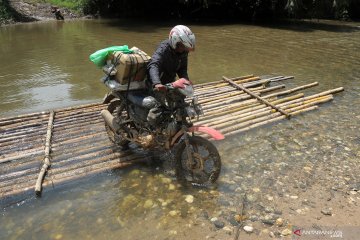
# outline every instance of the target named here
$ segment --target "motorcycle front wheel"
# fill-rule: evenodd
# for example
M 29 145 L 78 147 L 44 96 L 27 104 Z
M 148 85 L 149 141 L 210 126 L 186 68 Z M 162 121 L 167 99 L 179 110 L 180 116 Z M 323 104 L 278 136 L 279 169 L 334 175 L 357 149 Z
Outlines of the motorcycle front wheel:
M 189 136 L 189 141 L 188 150 L 187 149 L 185 141 L 180 142 L 175 155 L 176 162 L 175 166 L 175 170 L 177 179 L 181 184 L 185 185 L 189 183 L 191 184 L 204 185 L 215 182 L 218 178 L 220 174 L 221 168 L 221 159 L 219 154 L 215 146 L 211 142 L 204 138 L 197 136 Z M 189 149 L 193 161 L 189 161 L 188 152 Z

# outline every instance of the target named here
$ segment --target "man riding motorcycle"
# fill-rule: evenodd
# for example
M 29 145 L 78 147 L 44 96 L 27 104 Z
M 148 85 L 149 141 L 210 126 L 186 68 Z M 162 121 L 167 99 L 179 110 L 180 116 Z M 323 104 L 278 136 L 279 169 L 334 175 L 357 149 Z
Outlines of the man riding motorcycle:
M 187 84 L 192 84 L 189 80 L 187 69 L 188 65 L 188 53 L 195 50 L 195 36 L 189 28 L 183 25 L 178 25 L 171 29 L 168 39 L 161 42 L 151 59 L 147 68 L 148 72 L 147 85 L 152 90 L 151 93 L 158 101 L 163 106 L 165 99 L 165 93 L 166 89 L 165 84 L 174 82 L 176 79 L 176 75 Z M 159 105 L 150 110 L 147 119 L 151 125 L 155 125 L 157 120 L 162 113 Z

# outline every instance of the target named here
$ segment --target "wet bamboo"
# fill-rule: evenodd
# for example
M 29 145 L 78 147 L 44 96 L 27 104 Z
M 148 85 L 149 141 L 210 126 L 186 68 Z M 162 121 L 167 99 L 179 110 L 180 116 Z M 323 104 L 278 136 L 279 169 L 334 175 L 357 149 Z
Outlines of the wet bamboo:
M 206 102 L 202 104 L 202 106 L 204 110 L 211 109 L 217 106 L 222 106 L 224 105 L 236 103 L 251 99 L 251 98 L 252 97 L 247 94 L 242 94 L 237 96 L 226 98 L 228 99 L 218 99 L 210 102 Z
M 268 119 L 257 123 L 247 127 L 238 129 L 234 131 L 227 133 L 223 134 L 226 136 L 230 136 L 233 135 L 250 130 L 257 127 L 261 126 L 278 121 L 282 120 L 286 118 L 286 116 L 282 115 L 280 115 L 280 116 Z M 305 112 L 314 110 L 318 108 L 318 106 L 313 106 L 311 107 L 299 110 L 295 112 L 291 112 L 293 116 Z
M 37 180 L 35 186 L 35 191 L 36 195 L 40 195 L 42 190 L 42 183 L 47 170 L 51 165 L 50 159 L 51 143 L 52 132 L 54 119 L 54 111 L 51 111 L 50 113 L 48 125 L 47 130 L 45 146 L 45 156 L 42 168 L 41 167 L 40 172 Z
M 13 155 L 16 156 L 23 153 L 27 153 L 29 152 L 36 151 L 36 149 L 41 148 L 42 145 L 43 147 L 43 143 L 41 142 L 35 142 L 34 144 L 30 143 L 25 145 L 21 144 L 19 145 L 15 143 L 14 145 L 9 146 L 5 149 L 2 149 L 1 154 L 1 159 L 3 159 Z
M 212 87 L 222 83 L 224 82 L 222 80 L 218 80 L 216 81 L 211 82 L 196 84 L 194 85 L 195 89 L 199 90 L 205 88 L 210 87 L 208 86 Z M 236 80 L 234 81 L 248 79 L 253 79 L 255 76 L 251 74 L 252 75 L 247 75 L 239 77 L 233 78 L 234 79 Z
M 273 80 L 272 81 L 272 82 L 276 82 L 285 80 L 292 79 L 295 77 L 293 76 L 288 76 L 286 77 Z
M 53 144 L 54 147 L 63 146 L 69 144 L 71 144 L 86 140 L 91 140 L 98 137 L 103 137 L 107 134 L 105 133 L 100 133 L 102 132 L 98 133 L 97 133 L 80 137 L 78 137 L 74 139 L 70 139 L 62 142 L 56 143 Z
M 259 104 L 261 105 L 257 106 L 234 113 L 236 114 L 227 115 L 226 117 L 218 118 L 213 121 L 209 121 L 206 123 L 212 124 L 210 125 L 215 126 L 219 124 L 226 123 L 232 120 L 237 120 L 241 118 L 249 116 L 258 112 L 269 110 L 270 108 L 263 104 Z M 303 101 L 300 103 L 291 104 L 288 102 L 283 103 L 278 105 L 276 105 L 285 109 L 297 106 L 311 102 L 316 101 L 321 101 L 322 99 L 317 98 L 319 99 L 311 99 L 307 101 Z M 326 96 L 322 98 L 327 98 L 332 96 Z
M 315 82 L 308 84 L 297 87 L 284 91 L 280 92 L 267 95 L 266 95 L 262 97 L 266 97 L 281 96 L 293 93 L 297 91 L 302 90 L 313 87 L 318 85 L 318 82 Z
M 4 175 L 1 176 L 0 187 L 1 188 L 3 189 L 12 185 L 21 183 L 22 182 L 26 182 L 22 179 L 26 179 L 30 177 L 28 176 L 35 177 L 35 179 L 38 174 L 38 166 L 37 166 L 25 170 Z
M 54 136 L 53 142 L 55 145 L 55 146 L 59 143 L 73 139 L 81 137 L 87 135 L 91 135 L 104 133 L 105 128 L 102 128 L 96 131 L 87 131 L 72 133 L 71 131 L 67 136 L 66 134 L 58 135 L 55 138 Z M 106 134 L 103 135 L 106 136 Z
M 114 160 L 120 162 L 130 162 L 134 159 L 142 158 L 146 158 L 146 156 L 137 154 L 133 154 L 122 157 L 120 153 L 116 152 L 102 157 L 94 158 L 84 161 L 80 161 L 79 163 L 75 163 L 70 165 L 61 166 L 61 167 L 52 168 L 51 173 L 51 174 L 55 176 L 61 173 L 70 172 L 70 171 L 80 169 L 86 167 L 94 167 L 98 164 L 105 163 L 105 165 L 112 160 Z
M 24 126 L 26 124 L 30 124 L 28 125 L 40 123 L 42 124 L 47 122 L 46 121 L 48 118 L 49 117 L 44 115 L 43 118 L 33 119 L 24 119 L 12 120 L 10 121 L 6 124 L 0 125 L 0 130 L 5 130 L 5 131 L 9 129 L 15 128 L 20 126 Z
M 66 126 L 70 126 L 79 122 L 83 122 L 88 120 L 89 121 L 95 121 L 101 119 L 100 112 L 94 112 L 85 116 L 75 116 L 71 118 L 63 119 L 61 119 L 55 123 L 54 124 L 54 128 L 55 126 L 59 127 Z
M 54 133 L 53 142 L 56 142 L 66 140 L 70 138 L 78 137 L 82 135 L 88 135 L 97 133 L 102 132 L 104 132 L 104 126 L 99 127 L 95 128 L 94 127 L 90 128 L 88 126 L 85 127 L 80 129 L 73 129 L 61 131 L 58 131 L 59 134 L 55 135 L 55 131 Z
M 92 145 L 94 146 L 87 146 L 83 148 L 77 148 L 69 152 L 65 152 L 61 151 L 63 149 L 56 149 L 56 151 L 60 151 L 57 155 L 53 154 L 52 162 L 55 163 L 63 161 L 73 157 L 74 158 L 78 156 L 83 156 L 86 154 L 94 153 L 98 153 L 103 151 L 106 149 L 112 149 L 113 145 L 108 141 L 105 141 L 101 142 L 95 142 L 97 143 Z M 52 150 L 55 152 L 55 149 Z
M 25 125 L 19 126 L 21 125 L 12 128 L 8 128 L 2 129 L 0 131 L 7 132 L 5 133 L 10 134 L 14 135 L 17 134 L 21 134 L 29 130 L 30 129 L 39 129 L 44 128 L 45 125 L 46 127 L 46 123 L 35 123 L 33 124 Z
M 56 169 L 60 168 L 65 165 L 68 166 L 71 162 L 74 165 L 79 163 L 80 164 L 90 161 L 98 159 L 100 159 L 100 161 L 107 161 L 108 158 L 113 157 L 124 158 L 133 155 L 130 151 L 118 152 L 114 152 L 111 148 L 107 148 L 105 149 L 99 149 L 98 151 L 94 152 L 86 153 L 81 155 L 73 156 L 66 158 L 62 156 L 57 157 L 57 159 L 53 161 L 53 168 L 51 169 Z
M 244 92 L 240 91 L 236 91 L 232 90 L 227 93 L 223 94 L 216 95 L 210 96 L 203 98 L 198 98 L 198 101 L 199 103 L 204 105 L 206 103 L 213 103 L 221 101 L 223 101 L 224 99 L 228 100 L 233 99 L 237 99 L 242 97 L 245 96 Z M 265 88 L 262 87 L 258 87 L 260 88 L 253 88 L 252 91 L 257 92 Z
M 204 96 L 208 96 L 220 94 L 223 92 L 227 92 L 236 90 L 237 89 L 230 85 L 226 86 L 213 89 L 210 89 L 202 91 L 195 91 L 195 96 L 199 98 Z M 255 88 L 261 86 L 265 87 L 269 85 L 270 81 L 266 79 L 262 79 L 264 80 L 259 80 L 247 83 L 245 83 L 246 87 L 249 88 Z
M 83 109 L 78 110 L 74 110 L 70 112 L 69 111 L 63 112 L 60 115 L 59 113 L 59 118 L 61 119 L 63 118 L 70 117 L 78 115 L 80 115 L 93 112 L 98 112 L 102 110 L 102 109 L 106 109 L 106 106 L 103 106 L 99 107 L 95 107 Z
M 102 103 L 96 102 L 98 103 L 93 103 L 80 105 L 68 107 L 54 110 L 56 112 L 56 116 L 58 114 L 60 114 L 64 112 L 70 112 L 74 110 L 78 110 L 82 108 L 86 109 L 87 108 L 96 107 L 105 106 L 107 105 Z
M 238 84 L 233 81 L 229 79 L 224 76 L 223 75 L 223 79 L 230 84 L 235 87 L 242 90 L 250 95 L 255 98 L 269 106 L 270 106 L 279 112 L 284 115 L 288 118 L 290 118 L 290 115 L 281 109 L 272 104 L 263 98 L 262 98 L 250 91 L 246 88 L 240 84 Z
M 216 104 L 212 103 L 208 104 L 203 104 L 202 107 L 204 111 L 205 112 L 209 111 L 213 111 L 224 108 L 224 106 L 229 106 L 233 105 L 235 106 L 239 104 L 243 101 L 249 99 L 253 99 L 248 94 L 244 93 L 243 94 L 233 98 L 222 99 L 224 100 L 220 102 L 220 101 Z M 260 94 L 265 93 L 269 91 L 277 90 L 280 88 L 282 88 L 282 86 L 277 86 L 269 88 L 268 88 L 255 92 Z M 272 98 L 266 98 L 269 99 L 274 99 Z M 254 101 L 257 102 L 259 101 Z
M 37 168 L 37 172 L 38 174 L 39 166 L 39 161 L 43 160 L 42 159 L 41 156 L 37 156 L 39 157 L 32 158 L 31 160 L 20 161 L 15 163 L 14 162 L 10 162 L 8 163 L 4 166 L 2 166 L 2 169 L 0 175 L 1 176 L 8 173 L 12 172 L 16 172 L 31 168 L 35 167 Z
M 322 93 L 315 94 L 305 97 L 297 99 L 295 99 L 291 101 L 288 102 L 289 104 L 294 103 L 296 103 L 300 101 L 300 102 L 302 101 L 306 101 L 311 99 L 320 97 L 324 96 L 338 93 L 344 90 L 341 86 L 340 88 L 333 89 L 321 92 Z
M 255 119 L 269 114 L 270 113 L 274 113 L 275 110 L 271 109 L 271 107 L 266 107 L 256 111 L 248 113 L 243 115 L 239 115 L 236 119 L 232 118 L 226 118 L 224 119 L 225 121 L 221 123 L 216 123 L 212 122 L 210 126 L 217 128 L 223 128 L 230 125 L 233 125 L 248 121 L 249 120 Z M 324 96 L 310 101 L 304 102 L 288 105 L 284 105 L 283 109 L 289 110 L 289 114 L 290 113 L 299 109 L 297 108 L 305 108 L 318 104 L 327 102 L 333 99 L 333 97 L 331 96 Z
M 209 108 L 213 108 L 220 105 L 222 106 L 225 104 L 230 104 L 236 102 L 247 100 L 255 102 L 259 102 L 255 99 L 254 99 L 249 95 L 241 91 L 243 94 L 236 97 L 232 97 L 224 100 L 223 101 L 219 101 L 219 100 L 213 103 L 209 103 L 203 104 L 203 109 Z M 280 86 L 268 87 L 270 88 L 265 88 L 256 92 L 257 93 L 261 95 L 264 93 L 271 91 L 274 91 L 284 87 L 283 85 L 278 85 Z M 264 98 L 268 99 L 270 98 L 265 96 Z M 270 99 L 272 98 L 271 96 Z
M 67 135 L 78 132 L 78 131 L 91 132 L 100 131 L 104 129 L 104 121 L 101 119 L 97 119 L 99 120 L 92 120 L 86 123 L 82 122 L 79 122 L 80 125 L 76 126 L 76 124 L 72 124 L 67 126 L 65 125 L 55 128 L 54 134 L 56 131 L 56 137 L 62 137 L 65 135 Z
M 219 83 L 222 83 L 222 80 L 219 80 L 215 81 L 209 82 L 197 84 L 194 85 L 195 88 L 200 88 L 205 86 L 212 85 Z M 239 80 L 249 78 L 255 77 L 254 76 L 252 73 L 251 75 L 247 75 L 234 78 L 234 80 Z
M 229 105 L 229 107 L 227 108 L 219 109 L 212 111 L 204 111 L 205 116 L 200 119 L 204 120 L 209 118 L 213 118 L 215 116 L 223 115 L 231 113 L 237 112 L 243 109 L 254 107 L 254 105 L 258 105 L 261 103 L 255 99 L 250 100 L 252 101 L 238 103 L 237 105 Z M 283 101 L 291 99 L 295 99 L 299 98 L 303 96 L 303 94 L 298 94 L 293 96 L 292 96 L 282 100 Z M 274 102 L 270 99 L 269 100 L 270 102 Z
M 225 92 L 233 91 L 236 90 L 235 88 L 229 85 L 226 86 L 217 88 L 210 90 L 198 91 L 200 90 L 195 90 L 195 96 L 199 97 L 209 96 L 219 94 Z M 243 84 L 248 88 L 254 88 L 259 86 L 260 85 L 264 86 L 269 84 L 271 82 L 267 79 L 262 79 L 256 81 L 245 83 Z
M 52 177 L 54 179 L 44 181 L 43 186 L 44 188 L 50 185 L 59 184 L 66 182 L 73 181 L 78 179 L 82 177 L 89 176 L 98 173 L 104 172 L 109 169 L 122 168 L 127 167 L 133 164 L 144 161 L 144 159 L 140 158 L 139 159 L 135 159 L 130 162 L 119 162 L 116 159 L 112 161 L 104 163 L 97 164 L 96 168 L 93 166 L 89 166 L 84 168 L 73 170 L 75 171 L 65 172 Z M 14 185 L 6 189 L 0 189 L 0 198 L 11 196 L 24 193 L 30 190 L 32 185 L 30 181 L 20 184 Z
M 198 90 L 195 91 L 200 92 L 208 91 L 215 88 L 216 89 L 223 87 L 227 87 L 229 85 L 225 83 L 220 83 L 218 84 L 213 85 L 205 87 L 204 87 Z M 236 83 L 243 83 L 244 81 L 247 82 L 261 80 L 259 77 L 254 77 L 250 78 L 242 80 L 236 81 Z
M 249 99 L 245 101 L 244 101 L 229 103 L 224 106 L 225 105 L 214 106 L 213 104 L 212 107 L 207 110 L 206 109 L 208 108 L 203 107 L 205 115 L 206 115 L 209 113 L 214 112 L 220 110 L 228 109 L 232 109 L 233 107 L 237 107 L 242 106 L 245 108 L 250 108 L 257 105 L 261 104 L 260 102 L 255 99 L 253 99 L 248 95 L 246 93 L 246 99 Z M 270 98 L 266 97 L 271 103 L 276 104 L 283 102 L 288 101 L 299 98 L 303 97 L 305 95 L 302 93 L 300 93 L 295 95 L 279 99 L 277 99 L 273 97 Z
M 73 114 L 69 115 L 65 115 L 57 117 L 59 119 L 56 121 L 66 121 L 70 120 L 74 118 L 81 118 L 85 117 L 92 116 L 100 112 L 101 110 L 101 108 L 97 109 L 92 109 L 89 111 Z
M 12 161 L 23 158 L 37 155 L 43 152 L 43 147 L 39 147 L 39 148 L 30 149 L 29 151 L 21 152 L 20 154 L 16 152 L 12 154 L 9 154 L 1 156 L 0 160 L 0 164 L 5 163 L 11 161 Z
M 257 102 L 257 104 L 250 105 L 246 105 L 244 109 L 228 114 L 229 113 L 222 114 L 221 110 L 218 115 L 216 117 L 213 115 L 207 115 L 207 116 L 206 120 L 202 119 L 195 123 L 200 125 L 207 124 L 212 126 L 226 122 L 230 120 L 236 119 L 250 115 L 254 112 L 258 111 L 265 110 L 267 109 L 265 105 L 261 103 Z M 296 94 L 298 95 L 291 96 L 273 101 L 271 103 L 276 105 L 279 107 L 285 107 L 290 104 L 298 102 L 307 103 L 307 102 L 303 100 L 303 94 Z M 313 98 L 309 98 L 308 101 L 312 101 Z M 295 101 L 292 100 L 295 99 Z
M 105 134 L 83 138 L 77 137 L 77 139 L 73 141 L 71 140 L 73 139 L 64 140 L 54 143 L 53 144 L 54 149 L 60 149 L 60 151 L 64 151 L 61 149 L 69 149 L 86 148 L 86 146 L 90 144 L 90 145 L 97 142 L 101 142 L 109 141 L 108 136 L 106 133 Z M 62 143 L 65 142 L 66 140 L 66 143 Z
M 238 124 L 232 124 L 232 126 L 221 129 L 222 134 L 226 133 L 237 130 L 237 129 L 263 121 L 272 118 L 277 117 L 277 116 L 282 113 L 275 112 L 267 116 L 256 118 L 248 121 L 242 122 Z M 293 112 L 295 112 L 302 109 L 310 107 L 314 105 L 314 102 L 309 102 L 311 103 L 304 104 L 291 108 L 287 109 L 287 113 L 288 111 L 290 115 Z M 331 96 L 327 101 L 331 100 L 332 98 Z
M 2 156 L 1 155 L 0 159 L 11 156 L 15 152 L 26 152 L 32 149 L 34 149 L 41 148 L 43 145 L 43 141 L 41 141 L 37 139 L 36 141 L 29 141 L 23 142 L 20 144 L 15 142 L 15 143 L 11 145 L 7 145 L 4 147 L 2 147 L 0 151 Z
M 45 133 L 46 132 L 45 128 L 42 129 L 37 129 L 25 131 L 21 133 L 11 134 L 10 133 L 8 137 L 4 137 L 0 139 L 0 143 L 3 144 L 6 142 L 13 141 L 15 141 L 15 145 L 19 140 L 25 140 L 29 139 L 33 137 L 36 137 L 40 135 Z
M 98 118 L 89 119 L 85 119 L 83 120 L 88 120 L 88 122 L 81 122 L 83 123 L 79 125 L 75 123 L 79 123 L 77 122 L 71 122 L 67 124 L 55 127 L 54 132 L 55 132 L 60 135 L 61 135 L 65 132 L 70 132 L 78 130 L 83 130 L 87 129 L 91 130 L 91 128 L 99 128 L 104 126 L 104 121 L 103 119 L 98 117 Z
M 0 118 L 0 125 L 2 125 L 5 121 L 5 124 L 9 121 L 15 120 L 20 119 L 18 120 L 26 119 L 28 117 L 32 117 L 41 116 L 43 115 L 48 116 L 49 112 L 50 111 L 42 111 L 44 112 L 39 112 L 35 113 L 25 114 L 9 117 Z
M 70 133 L 77 130 L 82 130 L 89 131 L 102 128 L 104 127 L 104 120 L 99 118 L 100 119 L 90 119 L 87 121 L 85 121 L 77 122 L 79 125 L 76 124 L 76 122 L 67 124 L 55 127 L 54 132 L 59 135 L 63 135 L 67 133 Z
M 242 93 L 238 91 L 234 88 L 230 88 L 225 90 L 214 92 L 210 92 L 206 94 L 198 94 L 200 95 L 195 94 L 195 98 L 196 97 L 200 100 L 212 98 L 212 97 L 225 96 L 233 94 L 237 94 L 238 95 Z M 257 89 L 264 89 L 264 87 L 262 84 L 260 87 L 256 87 L 252 88 L 252 90 Z

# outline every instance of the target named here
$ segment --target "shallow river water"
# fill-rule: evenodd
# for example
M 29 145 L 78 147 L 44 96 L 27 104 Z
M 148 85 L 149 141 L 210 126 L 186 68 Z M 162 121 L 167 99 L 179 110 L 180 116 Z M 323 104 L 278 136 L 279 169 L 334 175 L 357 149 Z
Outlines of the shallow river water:
M 345 91 L 335 95 L 334 100 L 321 106 L 318 110 L 234 136 L 216 143 L 223 161 L 223 168 L 218 184 L 211 189 L 181 189 L 170 175 L 160 167 L 140 166 L 108 172 L 45 192 L 40 200 L 30 196 L 20 201 L 1 203 L 0 228 L 0 239 L 233 239 L 236 231 L 239 218 L 246 216 L 244 224 L 254 227 L 253 233 L 244 237 L 255 239 L 283 234 L 287 236 L 284 230 L 292 226 L 326 220 L 321 224 L 333 225 L 331 218 L 324 218 L 320 211 L 324 207 L 330 207 L 341 226 L 360 226 L 358 216 L 352 214 L 350 209 L 360 203 L 359 157 L 360 153 L 360 23 L 317 22 L 305 23 L 260 26 L 241 24 L 189 24 L 197 38 L 196 51 L 190 55 L 189 76 L 194 83 L 219 80 L 222 76 L 235 77 L 249 74 L 260 75 L 292 75 L 296 77 L 283 83 L 289 88 L 317 81 L 320 85 L 304 92 L 309 94 L 343 86 Z M 105 47 L 125 44 L 141 48 L 151 55 L 159 42 L 166 37 L 173 24 L 140 22 L 93 20 L 35 23 L 0 27 L 0 118 L 8 116 L 101 101 L 107 89 L 99 80 L 102 74 L 88 58 L 91 53 Z M 350 190 L 353 203 L 345 203 L 343 210 L 338 210 L 339 205 L 326 200 L 326 194 L 333 191 L 341 197 Z M 312 211 L 321 214 L 318 220 Z

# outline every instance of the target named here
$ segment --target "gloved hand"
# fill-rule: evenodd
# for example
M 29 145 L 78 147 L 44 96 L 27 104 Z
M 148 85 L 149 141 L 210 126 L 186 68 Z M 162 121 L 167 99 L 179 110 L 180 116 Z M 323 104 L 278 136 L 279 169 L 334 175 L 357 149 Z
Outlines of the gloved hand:
M 161 84 L 157 84 L 154 86 L 154 90 L 159 91 L 163 91 L 164 93 L 167 89 L 166 86 L 165 86 Z
M 180 78 L 179 80 L 178 78 L 178 82 L 180 80 L 182 82 L 186 83 L 187 82 L 191 85 L 193 85 L 193 83 L 189 80 L 185 78 Z

